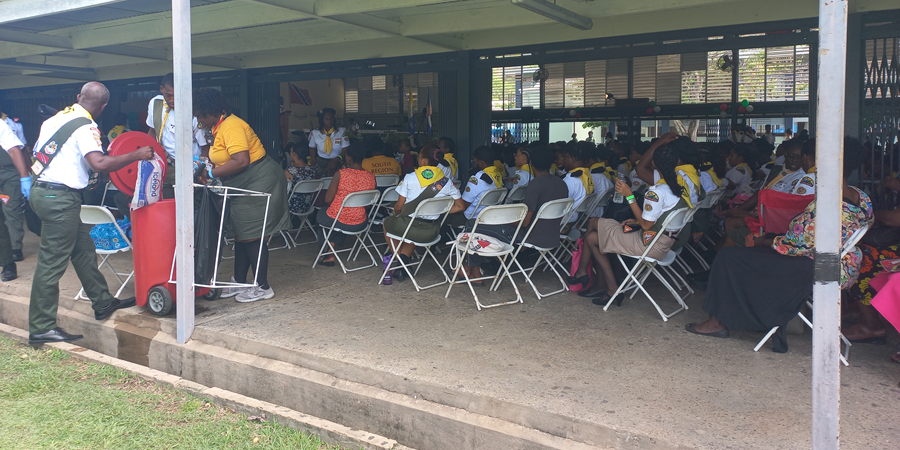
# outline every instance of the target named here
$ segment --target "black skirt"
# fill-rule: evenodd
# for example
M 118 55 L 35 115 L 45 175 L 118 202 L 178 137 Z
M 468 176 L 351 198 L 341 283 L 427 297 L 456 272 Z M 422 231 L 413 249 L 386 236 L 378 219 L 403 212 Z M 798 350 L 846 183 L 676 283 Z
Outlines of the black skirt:
M 730 247 L 718 252 L 711 269 L 703 309 L 730 329 L 749 331 L 767 331 L 776 326 L 785 326 L 800 310 L 804 303 L 811 295 L 814 277 L 814 261 L 807 257 L 782 255 L 770 247 L 754 247 L 746 248 Z

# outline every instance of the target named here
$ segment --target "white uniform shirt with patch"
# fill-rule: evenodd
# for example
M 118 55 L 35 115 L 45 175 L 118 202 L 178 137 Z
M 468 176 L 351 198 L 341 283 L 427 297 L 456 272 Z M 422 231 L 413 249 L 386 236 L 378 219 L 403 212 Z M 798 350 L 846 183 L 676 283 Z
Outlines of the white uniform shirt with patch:
M 332 151 L 330 155 L 326 154 L 324 151 L 325 142 L 328 137 L 325 133 L 322 133 L 319 129 L 315 129 L 310 133 L 309 142 L 309 148 L 316 148 L 318 157 L 329 159 L 333 159 L 337 157 L 341 154 L 343 149 L 349 146 L 349 138 L 345 134 L 345 128 L 341 127 L 335 130 L 331 135 L 332 143 Z
M 678 204 L 680 197 L 675 196 L 668 185 L 660 183 L 650 187 L 645 195 L 642 216 L 643 220 L 651 222 L 656 222 L 666 212 L 672 209 Z M 670 229 L 669 230 L 675 231 L 675 229 Z
M 178 158 L 175 152 L 176 147 L 175 140 L 175 134 L 176 112 L 174 109 L 169 111 L 167 116 L 164 98 L 161 94 L 151 100 L 149 104 L 146 125 L 150 128 L 155 130 L 155 138 L 159 136 L 160 131 L 154 123 L 154 105 L 157 100 L 164 102 L 161 119 L 165 119 L 163 124 L 162 137 L 160 141 L 167 153 L 174 158 Z M 208 144 L 203 130 L 199 128 L 197 119 L 193 116 L 192 121 L 193 147 L 192 152 L 193 156 L 199 157 L 201 153 L 201 147 Z
M 728 171 L 725 178 L 729 180 L 728 191 L 734 195 L 743 194 L 750 194 L 751 190 L 750 185 L 752 181 L 752 171 L 745 166 L 738 166 Z
M 448 165 L 439 164 L 437 167 L 442 171 L 447 178 L 451 180 L 455 180 L 455 178 L 452 173 L 452 168 Z
M 601 196 L 610 189 L 614 188 L 614 185 L 604 173 L 590 173 L 594 184 L 594 192 L 597 192 Z M 601 217 L 606 209 L 602 206 L 597 206 L 590 216 L 591 217 Z
M 520 169 L 516 169 L 511 179 L 510 188 L 511 189 L 517 186 L 527 186 L 530 182 L 533 177 L 528 171 Z
M 464 214 L 467 219 L 471 219 L 481 212 L 486 206 L 480 206 L 476 211 L 476 205 L 479 201 L 486 191 L 493 189 L 496 187 L 493 181 L 487 181 L 481 177 L 491 178 L 482 171 L 480 171 L 470 178 L 462 194 L 462 199 L 469 204 Z
M 398 195 L 404 197 L 408 203 L 417 198 L 427 187 L 422 187 L 415 172 L 406 175 L 398 186 L 397 191 Z M 460 192 L 453 183 L 448 180 L 447 184 L 441 189 L 435 197 L 449 196 L 455 200 L 460 198 Z M 434 220 L 440 218 L 439 216 L 424 215 L 419 218 L 430 220 Z M 411 213 L 408 217 L 413 217 L 415 213 Z
M 586 196 L 586 191 L 584 185 L 579 177 L 573 177 L 571 173 L 568 173 L 563 179 L 567 186 L 568 190 L 568 197 L 574 199 L 573 209 L 577 209 Z M 578 217 L 578 214 L 573 214 L 569 222 L 570 223 L 577 221 Z
M 636 168 L 631 171 L 630 176 L 630 184 L 632 191 L 636 191 L 641 188 L 648 184 L 638 176 Z
M 806 174 L 797 181 L 790 193 L 798 195 L 811 195 L 815 194 L 816 182 L 816 173 L 809 173 L 811 174 Z
M 683 170 L 679 170 L 677 173 L 685 182 L 688 187 L 691 201 L 692 204 L 695 205 L 699 202 L 699 193 L 698 189 L 687 175 Z M 661 179 L 660 173 L 656 170 L 654 170 L 654 184 L 658 183 Z M 703 179 L 701 174 L 700 181 L 701 179 L 701 186 L 703 183 Z M 711 192 L 709 191 L 704 188 L 707 192 Z
M 0 148 L 8 152 L 12 147 L 24 147 L 24 143 L 20 140 L 14 131 L 8 125 L 5 121 L 0 121 Z
M 23 148 L 27 141 L 24 135 L 24 131 L 22 125 L 18 123 L 11 117 L 7 115 L 5 122 L 9 129 L 14 133 L 17 138 L 22 144 Z
M 700 172 L 700 179 L 701 185 L 704 190 L 707 194 L 719 188 L 718 187 L 713 180 L 711 175 L 707 172 L 703 171 L 704 172 Z
M 771 190 L 774 190 L 779 192 L 790 193 L 793 191 L 800 179 L 806 175 L 802 168 L 796 171 L 786 175 L 770 187 Z
M 91 120 L 91 123 L 80 127 L 73 133 L 65 143 L 58 143 L 56 155 L 38 178 L 39 181 L 62 184 L 74 189 L 83 189 L 88 186 L 91 168 L 85 157 L 90 152 L 102 152 L 101 134 L 95 122 Z M 58 114 L 48 119 L 43 124 L 35 148 L 38 152 L 60 128 L 78 115 L 74 113 Z

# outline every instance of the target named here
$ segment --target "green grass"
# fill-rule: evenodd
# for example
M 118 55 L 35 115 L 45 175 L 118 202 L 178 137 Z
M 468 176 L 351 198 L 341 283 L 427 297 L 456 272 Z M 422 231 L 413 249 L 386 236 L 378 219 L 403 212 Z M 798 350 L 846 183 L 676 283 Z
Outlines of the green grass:
M 284 426 L 258 420 L 215 405 L 197 397 L 141 379 L 117 368 L 77 360 L 60 351 L 43 348 L 34 349 L 0 336 L 0 449 L 241 449 L 245 448 L 321 450 L 334 448 L 323 444 L 319 439 Z

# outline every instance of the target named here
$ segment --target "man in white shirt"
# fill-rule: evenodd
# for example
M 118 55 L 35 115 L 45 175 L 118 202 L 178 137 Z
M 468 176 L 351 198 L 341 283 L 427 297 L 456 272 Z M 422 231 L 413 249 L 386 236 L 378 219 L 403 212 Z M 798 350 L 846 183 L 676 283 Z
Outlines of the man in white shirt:
M 0 121 L 5 122 L 15 135 L 22 144 L 22 149 L 28 143 L 24 135 L 24 130 L 22 125 L 17 118 L 12 117 L 3 112 L 2 105 L 0 105 Z
M 57 326 L 57 312 L 59 296 L 59 281 L 64 274 L 70 259 L 86 293 L 91 300 L 95 318 L 102 321 L 110 317 L 115 310 L 135 305 L 135 297 L 119 301 L 111 295 L 105 278 L 98 269 L 94 243 L 90 235 L 91 226 L 81 222 L 80 215 L 83 189 L 87 187 L 91 170 L 98 172 L 110 172 L 118 170 L 136 161 L 151 159 L 154 153 L 151 147 L 147 146 L 119 156 L 111 156 L 103 154 L 100 132 L 92 118 L 100 116 L 109 99 L 109 91 L 102 83 L 91 82 L 84 85 L 78 97 L 78 102 L 44 121 L 36 144 L 35 161 L 31 168 L 37 179 L 31 192 L 31 205 L 42 221 L 41 240 L 31 291 L 29 314 L 29 343 L 70 342 L 84 337 L 67 333 Z
M 0 263 L 2 270 L 0 277 L 4 282 L 13 280 L 18 277 L 15 261 L 22 261 L 22 242 L 23 232 L 22 225 L 25 202 L 31 187 L 31 180 L 22 150 L 24 145 L 5 121 L 0 121 L 0 149 L 5 150 L 0 155 L 0 181 L 0 193 L 10 197 L 0 210 Z M 7 220 L 5 216 L 11 213 L 15 214 L 16 219 Z M 15 207 L 6 205 L 11 202 L 16 198 Z M 17 243 L 19 247 L 13 247 Z
M 176 153 L 175 129 L 176 117 L 174 91 L 174 75 L 170 73 L 164 76 L 160 83 L 160 94 L 149 101 L 146 124 L 150 129 L 148 133 L 160 142 L 166 151 L 168 166 L 163 192 L 163 198 L 174 198 L 175 161 L 181 160 Z M 197 119 L 193 117 L 192 122 L 193 146 L 192 150 L 193 156 L 197 158 L 208 156 L 208 144 L 203 131 L 199 128 Z

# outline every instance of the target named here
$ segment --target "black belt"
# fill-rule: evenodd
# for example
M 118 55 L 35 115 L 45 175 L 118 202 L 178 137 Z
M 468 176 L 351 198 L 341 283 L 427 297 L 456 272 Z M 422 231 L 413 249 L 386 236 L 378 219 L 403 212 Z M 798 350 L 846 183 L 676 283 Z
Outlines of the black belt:
M 673 239 L 677 239 L 679 232 L 668 231 L 664 231 L 662 234 Z
M 39 187 L 51 190 L 69 191 L 70 192 L 81 193 L 84 189 L 78 189 L 72 188 L 66 185 L 58 183 L 47 182 L 41 181 L 37 181 L 34 185 L 37 187 Z
M 263 157 L 253 162 L 238 172 L 233 174 L 219 177 L 220 180 L 224 181 L 228 181 L 234 178 L 250 168 L 256 165 L 261 163 L 268 156 L 263 156 Z

